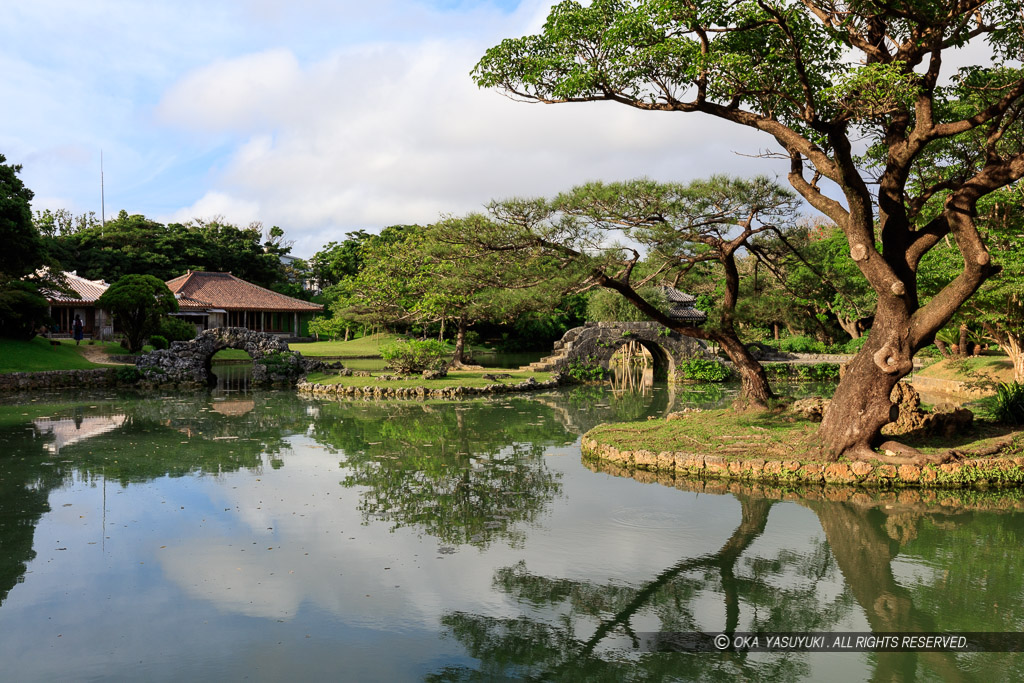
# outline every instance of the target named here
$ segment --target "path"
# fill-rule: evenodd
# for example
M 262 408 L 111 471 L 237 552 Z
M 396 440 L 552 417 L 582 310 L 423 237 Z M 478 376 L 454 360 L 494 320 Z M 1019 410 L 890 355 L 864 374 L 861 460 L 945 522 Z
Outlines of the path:
M 130 364 L 122 362 L 111 360 L 109 356 L 101 346 L 90 346 L 87 344 L 77 346 L 78 350 L 85 359 L 93 363 L 104 365 L 121 366 Z

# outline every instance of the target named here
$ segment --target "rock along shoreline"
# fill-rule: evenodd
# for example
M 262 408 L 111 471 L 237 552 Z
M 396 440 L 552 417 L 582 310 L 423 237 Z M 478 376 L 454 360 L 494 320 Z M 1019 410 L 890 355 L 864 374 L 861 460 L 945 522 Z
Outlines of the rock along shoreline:
M 554 388 L 560 385 L 560 379 L 556 377 L 541 383 L 532 378 L 513 384 L 494 383 L 481 387 L 451 386 L 436 388 L 430 388 L 422 386 L 406 387 L 389 386 L 385 381 L 379 384 L 355 386 L 346 386 L 339 384 L 321 384 L 302 381 L 296 384 L 296 390 L 301 394 L 316 396 L 331 396 L 343 398 L 408 399 L 456 399 L 465 397 L 509 393 L 520 393 Z
M 856 487 L 891 489 L 898 488 L 977 489 L 1019 487 L 1024 486 L 1024 457 L 983 457 L 936 465 L 896 465 L 858 461 L 850 462 L 807 462 L 794 459 L 730 458 L 684 452 L 655 452 L 647 450 L 625 450 L 599 442 L 588 434 L 582 436 L 581 449 L 584 461 L 606 463 L 628 470 L 638 470 L 677 480 L 696 480 L 715 479 L 747 482 L 754 481 L 780 485 L 799 485 L 841 484 Z

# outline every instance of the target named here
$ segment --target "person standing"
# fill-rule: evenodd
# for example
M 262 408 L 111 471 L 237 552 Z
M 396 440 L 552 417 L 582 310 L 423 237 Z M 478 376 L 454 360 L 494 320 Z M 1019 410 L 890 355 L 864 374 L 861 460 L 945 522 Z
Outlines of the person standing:
M 84 325 L 79 315 L 76 314 L 72 325 L 73 331 L 73 336 L 76 342 L 76 346 L 79 345 L 84 336 Z

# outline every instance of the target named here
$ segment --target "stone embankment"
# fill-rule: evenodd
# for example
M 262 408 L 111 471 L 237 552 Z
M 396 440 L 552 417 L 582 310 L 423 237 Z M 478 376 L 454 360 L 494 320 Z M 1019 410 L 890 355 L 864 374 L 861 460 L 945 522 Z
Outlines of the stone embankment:
M 20 372 L 0 374 L 0 392 L 31 390 L 107 387 L 117 384 L 117 368 L 101 368 L 99 369 L 42 371 L 38 372 Z
M 853 504 L 866 507 L 883 506 L 890 510 L 907 510 L 924 509 L 928 511 L 945 508 L 957 513 L 966 510 L 995 511 L 1024 511 L 1024 500 L 1019 489 L 981 491 L 928 488 L 904 488 L 900 489 L 860 488 L 844 485 L 819 485 L 804 487 L 757 482 L 720 479 L 700 479 L 676 478 L 664 473 L 628 468 L 602 461 L 586 461 L 585 466 L 592 471 L 615 476 L 628 477 L 644 484 L 655 484 L 672 487 L 685 491 L 715 495 L 736 495 L 775 500 L 801 502 L 818 500 Z
M 295 386 L 299 393 L 316 396 L 328 396 L 354 398 L 395 399 L 455 399 L 481 395 L 525 392 L 558 387 L 560 382 L 557 377 L 540 383 L 532 377 L 524 381 L 513 384 L 494 383 L 480 387 L 455 386 L 432 388 L 421 386 L 390 386 L 385 382 L 373 385 L 353 386 L 346 386 L 339 384 L 319 384 L 302 381 Z
M 784 484 L 844 484 L 856 486 L 889 488 L 912 487 L 956 488 L 979 488 L 1024 485 L 1024 457 L 1004 458 L 973 458 L 937 465 L 895 465 L 860 461 L 848 462 L 807 462 L 794 459 L 769 460 L 757 458 L 747 459 L 679 452 L 656 452 L 645 450 L 623 450 L 599 442 L 585 434 L 581 446 L 584 459 L 603 461 L 623 468 L 649 471 L 678 479 L 707 478 L 770 482 Z

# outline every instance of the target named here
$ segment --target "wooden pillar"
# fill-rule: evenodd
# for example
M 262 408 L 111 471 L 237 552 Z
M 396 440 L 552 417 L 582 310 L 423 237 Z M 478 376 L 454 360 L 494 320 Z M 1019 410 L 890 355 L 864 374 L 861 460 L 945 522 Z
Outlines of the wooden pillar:
M 293 314 L 293 336 L 297 337 L 299 336 L 298 325 L 298 314 L 297 312 Z

